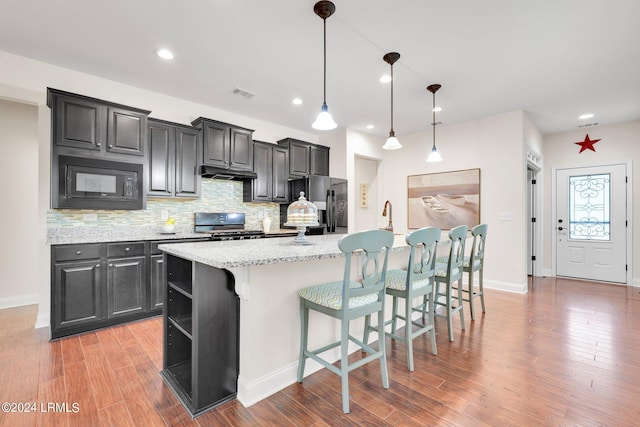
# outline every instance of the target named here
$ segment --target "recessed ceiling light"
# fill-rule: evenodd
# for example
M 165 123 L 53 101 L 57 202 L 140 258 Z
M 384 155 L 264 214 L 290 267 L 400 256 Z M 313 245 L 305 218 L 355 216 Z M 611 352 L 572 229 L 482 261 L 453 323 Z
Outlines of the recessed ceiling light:
M 380 77 L 380 82 L 383 83 L 389 83 L 391 82 L 391 78 L 390 75 L 382 75 L 384 76 Z
M 587 113 L 579 116 L 579 119 L 582 120 L 589 119 L 595 116 L 594 115 L 593 113 Z
M 365 127 L 368 129 L 373 129 L 376 127 L 372 124 L 369 124 Z
M 156 54 L 161 58 L 163 59 L 170 60 L 174 58 L 174 57 L 173 53 L 170 50 L 163 48 L 156 50 Z
M 298 98 L 294 98 L 292 101 L 293 104 L 296 105 L 301 105 L 303 103 L 302 99 Z

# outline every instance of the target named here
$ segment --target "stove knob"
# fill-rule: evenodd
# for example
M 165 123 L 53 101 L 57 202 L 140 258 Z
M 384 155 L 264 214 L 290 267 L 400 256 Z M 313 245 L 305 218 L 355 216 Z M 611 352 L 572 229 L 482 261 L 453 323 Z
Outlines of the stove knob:
M 240 236 L 239 239 L 239 240 L 243 240 L 244 238 L 244 236 Z

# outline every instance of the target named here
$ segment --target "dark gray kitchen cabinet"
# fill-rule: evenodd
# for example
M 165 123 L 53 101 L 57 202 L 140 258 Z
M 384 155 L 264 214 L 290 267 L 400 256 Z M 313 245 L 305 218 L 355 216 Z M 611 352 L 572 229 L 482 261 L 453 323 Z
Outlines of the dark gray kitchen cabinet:
M 200 194 L 200 177 L 198 166 L 201 162 L 201 141 L 199 129 L 174 123 L 149 118 L 148 140 L 149 158 L 147 173 L 149 185 L 147 195 L 157 197 L 198 198 Z
M 289 187 L 288 183 L 289 169 L 288 157 L 289 153 L 287 149 L 277 145 L 259 141 L 254 141 L 254 165 L 257 178 L 243 183 L 243 200 L 246 202 L 264 202 L 289 203 Z
M 291 138 L 286 138 L 278 141 L 278 145 L 288 150 L 289 158 L 289 176 L 294 178 L 312 175 L 320 175 L 329 176 L 329 147 L 319 145 Z
M 51 298 L 52 330 L 68 328 L 84 328 L 102 320 L 105 314 L 103 306 L 104 296 L 104 276 L 105 264 L 102 258 L 103 254 L 102 244 L 87 244 L 85 245 L 68 245 L 52 248 L 52 294 Z
M 147 286 L 146 273 L 145 242 L 134 242 L 132 243 L 112 243 L 107 245 L 107 318 L 112 318 L 144 312 L 147 308 L 146 293 Z
M 63 149 L 79 149 L 82 150 L 63 153 L 90 157 L 101 156 L 108 157 L 112 155 L 143 156 L 147 131 L 147 118 L 149 111 L 139 109 L 80 95 L 49 88 L 48 93 L 48 104 L 52 111 L 53 142 L 55 147 L 59 147 Z M 58 154 L 56 149 L 53 154 Z
M 162 254 L 150 255 L 150 309 L 161 309 L 164 303 L 164 284 L 165 280 L 163 256 Z
M 252 130 L 221 122 L 201 117 L 192 122 L 192 125 L 202 130 L 203 134 L 203 153 L 202 164 L 208 166 L 240 171 L 254 171 Z
M 310 174 L 313 175 L 329 176 L 329 147 L 316 145 L 310 145 Z

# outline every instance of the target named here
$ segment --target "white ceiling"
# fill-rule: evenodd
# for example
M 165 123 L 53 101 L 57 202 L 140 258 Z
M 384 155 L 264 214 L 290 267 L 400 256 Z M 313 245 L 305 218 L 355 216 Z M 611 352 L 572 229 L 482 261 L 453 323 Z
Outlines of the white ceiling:
M 390 69 L 381 57 L 392 50 L 402 55 L 394 67 L 394 126 L 397 136 L 430 129 L 432 97 L 425 87 L 433 82 L 443 84 L 435 100 L 444 110 L 436 116 L 444 125 L 515 110 L 526 110 L 543 134 L 578 128 L 580 113 L 594 112 L 595 117 L 585 123 L 598 122 L 602 125 L 640 119 L 640 0 L 456 0 L 334 0 L 337 12 L 327 20 L 327 105 L 338 125 L 385 137 L 390 128 L 390 86 L 378 81 Z M 314 0 L 120 0 L 98 1 L 76 0 L 0 0 L 0 50 L 17 54 L 105 78 L 309 132 L 322 101 L 322 19 L 313 13 Z M 176 56 L 172 62 L 161 61 L 153 52 L 160 47 L 170 48 Z M 257 94 L 249 100 L 231 93 L 236 86 Z M 304 99 L 300 107 L 290 103 L 295 96 Z M 367 124 L 375 124 L 375 130 L 364 129 Z

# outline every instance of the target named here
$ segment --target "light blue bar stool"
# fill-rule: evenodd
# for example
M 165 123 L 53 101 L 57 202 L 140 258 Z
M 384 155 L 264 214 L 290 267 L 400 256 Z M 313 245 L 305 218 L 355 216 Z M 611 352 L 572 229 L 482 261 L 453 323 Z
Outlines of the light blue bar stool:
M 306 359 L 311 358 L 341 377 L 342 387 L 342 405 L 344 413 L 349 413 L 349 396 L 348 373 L 353 370 L 371 361 L 380 360 L 383 388 L 389 388 L 384 337 L 379 340 L 378 351 L 349 334 L 349 322 L 355 319 L 377 313 L 379 325 L 384 323 L 385 284 L 389 250 L 393 246 L 394 234 L 384 230 L 369 230 L 345 235 L 338 243 L 339 249 L 345 253 L 345 264 L 343 280 L 320 284 L 299 290 L 301 327 L 300 351 L 297 381 L 302 383 Z M 339 341 L 314 350 L 308 350 L 307 345 L 309 314 L 310 308 L 340 320 L 341 324 L 341 337 Z M 337 346 L 341 347 L 340 368 L 320 357 L 320 354 Z M 350 340 L 369 355 L 350 364 L 348 360 L 348 346 Z M 360 277 L 357 281 L 352 279 L 352 262 L 361 264 Z
M 436 262 L 435 271 L 435 279 L 436 287 L 434 303 L 436 307 L 441 306 L 445 308 L 445 314 L 440 314 L 436 311 L 434 316 L 446 318 L 447 322 L 449 341 L 454 341 L 453 334 L 453 325 L 452 320 L 453 316 L 456 312 L 460 313 L 461 330 L 465 330 L 464 320 L 462 292 L 456 292 L 456 297 L 457 303 L 455 306 L 453 298 L 454 285 L 457 281 L 457 289 L 462 289 L 462 284 L 464 255 L 467 230 L 467 225 L 461 225 L 450 230 L 449 234 L 450 244 L 449 253 L 446 262 Z
M 463 271 L 467 273 L 468 277 L 467 288 L 462 287 L 463 297 L 463 301 L 469 302 L 471 320 L 475 320 L 474 299 L 480 296 L 482 311 L 484 314 L 485 310 L 485 305 L 483 289 L 483 280 L 484 258 L 485 245 L 488 226 L 487 224 L 480 224 L 473 227 L 471 231 L 473 238 L 471 251 L 469 256 L 464 256 Z M 474 290 L 474 273 L 478 271 L 478 290 Z M 457 289 L 456 285 L 453 289 Z
M 435 290 L 434 281 L 437 244 L 440 239 L 441 231 L 438 227 L 426 227 L 407 234 L 405 238 L 410 247 L 407 269 L 395 269 L 387 271 L 386 286 L 386 293 L 393 298 L 391 319 L 385 322 L 385 326 L 391 324 L 391 331 L 385 334 L 393 339 L 405 342 L 406 347 L 408 371 L 414 371 L 413 348 L 413 339 L 430 331 L 432 354 L 437 355 L 437 350 L 434 323 L 434 306 Z M 368 342 L 368 335 L 371 330 L 378 331 L 378 327 L 369 326 L 370 315 L 365 318 L 365 329 L 364 342 Z M 406 323 L 403 336 L 397 333 L 397 324 L 398 318 Z M 404 312 L 398 314 L 398 301 L 401 297 L 405 302 Z M 413 320 L 413 312 L 421 313 L 422 323 Z M 414 307 L 414 298 L 422 298 L 422 304 Z M 428 322 L 424 323 L 424 315 L 428 313 Z

